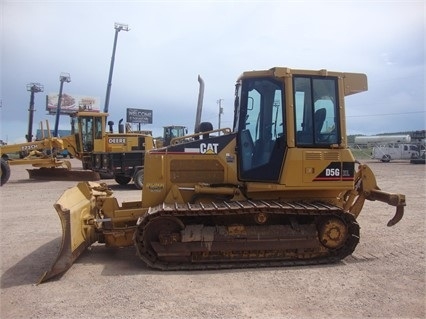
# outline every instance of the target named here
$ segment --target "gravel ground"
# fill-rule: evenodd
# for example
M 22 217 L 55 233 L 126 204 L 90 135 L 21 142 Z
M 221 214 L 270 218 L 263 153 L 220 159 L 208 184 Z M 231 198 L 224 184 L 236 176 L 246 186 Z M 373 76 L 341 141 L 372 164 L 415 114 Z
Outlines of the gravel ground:
M 1 299 L 0 318 L 7 318 L 367 318 L 425 318 L 426 291 L 425 286 L 425 208 L 426 198 L 425 165 L 413 165 L 406 162 L 387 163 L 367 162 L 375 173 L 379 185 L 383 190 L 407 194 L 407 206 L 404 218 L 395 227 L 387 228 L 386 223 L 394 215 L 394 208 L 378 202 L 367 202 L 358 220 L 361 227 L 361 240 L 354 254 L 338 264 L 318 266 L 207 271 L 190 271 L 162 272 L 146 268 L 138 258 L 133 248 L 111 249 L 98 245 L 85 252 L 61 278 L 39 285 L 34 285 L 40 275 L 50 267 L 56 256 L 61 240 L 60 222 L 52 205 L 66 188 L 74 186 L 77 182 L 29 181 L 26 169 L 30 166 L 13 166 L 9 183 L 0 188 L 1 204 L 0 220 L 1 232 Z M 119 202 L 138 200 L 142 194 L 131 185 L 120 187 L 108 179 Z M 73 160 L 74 167 L 79 167 L 79 162 Z

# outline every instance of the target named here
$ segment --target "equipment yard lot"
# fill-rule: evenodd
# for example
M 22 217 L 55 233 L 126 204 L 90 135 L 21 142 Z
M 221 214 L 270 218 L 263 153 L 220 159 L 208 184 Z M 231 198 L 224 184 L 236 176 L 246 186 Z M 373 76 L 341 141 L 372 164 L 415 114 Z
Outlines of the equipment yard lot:
M 84 253 L 62 277 L 40 285 L 34 285 L 40 275 L 50 267 L 56 257 L 61 239 L 61 226 L 53 205 L 66 188 L 76 185 L 76 181 L 36 181 L 28 179 L 27 166 L 13 166 L 9 183 L 1 188 L 1 318 L 287 318 L 426 318 L 425 257 L 425 217 L 426 197 L 425 166 L 399 162 L 385 163 L 367 161 L 376 176 L 379 187 L 387 191 L 405 194 L 408 200 L 404 218 L 395 227 L 387 228 L 386 223 L 394 214 L 394 208 L 383 203 L 367 201 L 358 221 L 361 227 L 360 243 L 352 256 L 337 264 L 318 266 L 201 271 L 183 271 L 163 272 L 147 268 L 137 256 L 134 248 L 110 249 L 96 245 Z M 138 200 L 142 193 L 131 184 L 124 187 L 116 184 L 114 180 L 107 180 L 119 202 Z M 81 165 L 79 161 L 71 160 L 75 168 Z

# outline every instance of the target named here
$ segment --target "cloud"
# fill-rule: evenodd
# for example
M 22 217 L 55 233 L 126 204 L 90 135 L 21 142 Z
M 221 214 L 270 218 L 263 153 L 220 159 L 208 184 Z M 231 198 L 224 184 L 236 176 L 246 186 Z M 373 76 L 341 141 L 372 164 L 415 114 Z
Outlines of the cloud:
M 348 132 L 380 133 L 390 128 L 395 131 L 425 129 L 424 113 L 409 113 L 405 116 L 368 117 L 369 114 L 403 113 L 407 111 L 424 111 L 424 51 L 425 28 L 424 3 L 420 1 L 398 2 L 341 1 L 319 2 L 315 1 L 291 2 L 266 1 L 262 2 L 240 1 L 92 1 L 87 2 L 75 1 L 5 1 L 3 5 L 1 72 L 1 128 L 0 139 L 16 140 L 25 136 L 28 118 L 29 92 L 25 91 L 28 82 L 41 82 L 46 92 L 36 94 L 35 124 L 47 118 L 53 122 L 55 117 L 46 116 L 44 95 L 59 91 L 59 73 L 70 72 L 72 82 L 64 85 L 64 92 L 71 94 L 99 96 L 104 101 L 111 58 L 115 22 L 127 23 L 131 30 L 119 33 L 109 109 L 111 117 L 115 122 L 124 117 L 126 107 L 152 109 L 154 113 L 154 124 L 147 127 L 160 135 L 162 126 L 172 124 L 188 126 L 191 131 L 194 124 L 198 90 L 197 75 L 201 75 L 206 83 L 203 118 L 216 124 L 218 120 L 218 99 L 223 99 L 223 127 L 232 125 L 234 82 L 244 70 L 267 69 L 276 66 L 367 73 L 370 91 L 347 99 Z M 68 128 L 68 119 L 62 117 L 60 127 Z

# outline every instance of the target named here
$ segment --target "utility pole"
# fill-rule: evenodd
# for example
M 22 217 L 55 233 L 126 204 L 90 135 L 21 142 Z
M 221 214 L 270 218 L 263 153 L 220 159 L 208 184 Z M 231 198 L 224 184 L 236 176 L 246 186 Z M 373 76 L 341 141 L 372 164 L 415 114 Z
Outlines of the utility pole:
M 28 131 L 26 137 L 27 142 L 31 142 L 33 137 L 32 132 L 33 122 L 34 104 L 34 97 L 35 93 L 42 92 L 43 92 L 44 88 L 40 83 L 30 83 L 28 84 L 27 85 L 27 91 L 31 91 L 30 99 L 29 110 L 29 118 Z
M 71 82 L 70 74 L 68 73 L 61 73 L 60 78 L 60 88 L 58 98 L 56 114 L 55 126 L 53 136 L 56 137 L 58 136 L 58 132 L 59 120 L 61 109 L 62 96 L 63 86 L 64 82 L 68 82 L 67 83 Z
M 218 129 L 222 128 L 221 127 L 221 116 L 223 113 L 223 109 L 221 104 L 223 100 L 224 99 L 221 99 L 217 100 L 217 102 L 219 107 L 218 120 Z M 220 135 L 220 132 L 219 133 Z
M 109 103 L 111 90 L 112 82 L 113 71 L 115 58 L 115 54 L 118 36 L 118 34 L 121 30 L 125 31 L 129 31 L 130 30 L 127 24 L 115 23 L 114 27 L 115 29 L 115 33 L 111 61 L 109 75 L 107 87 L 106 95 L 105 99 L 104 112 L 107 113 L 109 108 Z

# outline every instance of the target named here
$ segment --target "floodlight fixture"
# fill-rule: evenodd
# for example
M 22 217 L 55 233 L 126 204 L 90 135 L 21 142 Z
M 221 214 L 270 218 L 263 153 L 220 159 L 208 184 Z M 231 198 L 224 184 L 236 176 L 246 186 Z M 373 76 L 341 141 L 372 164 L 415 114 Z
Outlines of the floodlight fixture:
M 117 21 L 114 25 L 114 27 L 117 32 L 122 31 L 128 31 L 130 30 L 127 24 L 117 23 Z
M 44 90 L 44 86 L 42 84 L 38 83 L 30 83 L 25 87 L 27 87 L 27 91 L 34 92 L 34 93 L 43 92 Z
M 71 82 L 71 78 L 69 73 L 64 73 L 63 71 L 60 75 L 60 81 L 61 83 L 66 82 L 68 83 Z

